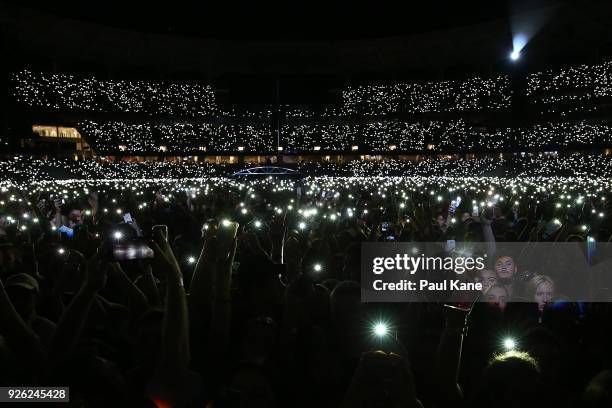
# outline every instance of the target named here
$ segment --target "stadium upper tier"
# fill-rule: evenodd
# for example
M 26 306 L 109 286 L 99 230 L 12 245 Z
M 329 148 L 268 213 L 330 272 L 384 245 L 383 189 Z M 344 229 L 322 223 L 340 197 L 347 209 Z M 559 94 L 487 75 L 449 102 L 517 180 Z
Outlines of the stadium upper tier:
M 451 153 L 524 149 L 533 151 L 572 148 L 599 148 L 612 146 L 611 126 L 612 100 L 612 61 L 599 64 L 575 66 L 519 75 L 499 75 L 488 78 L 478 77 L 451 81 L 403 82 L 346 86 L 335 104 L 313 106 L 283 105 L 263 105 L 254 109 L 236 105 L 226 106 L 218 103 L 212 86 L 198 82 L 128 81 L 108 80 L 62 74 L 49 74 L 21 71 L 11 75 L 11 87 L 16 109 L 26 113 L 33 125 L 39 115 L 52 115 L 64 124 L 69 121 L 96 151 L 107 154 L 251 154 L 330 152 L 359 153 Z

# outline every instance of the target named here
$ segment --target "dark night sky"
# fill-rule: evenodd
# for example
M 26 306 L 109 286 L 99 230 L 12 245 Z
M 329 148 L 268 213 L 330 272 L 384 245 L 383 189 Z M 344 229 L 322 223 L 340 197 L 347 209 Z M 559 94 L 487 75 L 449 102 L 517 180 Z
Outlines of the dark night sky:
M 292 40 L 301 39 L 318 40 L 372 38 L 432 31 L 439 29 L 464 26 L 489 20 L 508 17 L 510 13 L 559 2 L 551 0 L 521 0 L 417 1 L 362 0 L 348 1 L 294 0 L 229 0 L 213 1 L 207 0 L 187 2 L 183 0 L 144 3 L 131 1 L 114 2 L 82 1 L 76 2 L 52 1 L 39 5 L 33 2 L 19 1 L 20 5 L 29 6 L 64 16 L 118 27 L 135 29 L 143 31 L 222 39 L 259 39 Z

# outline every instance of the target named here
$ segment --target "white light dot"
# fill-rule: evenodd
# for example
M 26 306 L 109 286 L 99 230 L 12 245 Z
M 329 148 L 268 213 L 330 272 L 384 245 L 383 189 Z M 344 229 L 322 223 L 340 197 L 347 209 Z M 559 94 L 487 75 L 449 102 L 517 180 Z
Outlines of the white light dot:
M 388 328 L 386 324 L 382 323 L 376 323 L 373 330 L 376 335 L 380 337 L 384 336 L 387 334 L 388 330 Z

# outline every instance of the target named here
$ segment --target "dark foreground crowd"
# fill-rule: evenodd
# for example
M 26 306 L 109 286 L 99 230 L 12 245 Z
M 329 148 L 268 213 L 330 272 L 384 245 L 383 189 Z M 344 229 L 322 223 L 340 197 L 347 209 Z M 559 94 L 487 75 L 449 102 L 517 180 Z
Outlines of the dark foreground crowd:
M 50 184 L 28 190 L 7 186 L 0 195 L 0 385 L 70 386 L 72 407 L 612 407 L 612 314 L 609 290 L 601 287 L 600 302 L 585 303 L 565 300 L 553 277 L 540 274 L 526 276 L 512 257 L 498 257 L 490 268 L 466 279 L 483 283 L 483 303 L 361 303 L 360 244 L 367 241 L 518 242 L 607 241 L 611 231 L 608 221 L 607 191 L 597 191 L 597 198 L 587 198 L 579 210 L 559 209 L 556 196 L 520 194 L 521 186 L 510 186 L 504 201 L 493 193 L 485 205 L 471 205 L 487 193 L 459 186 L 450 193 L 429 192 L 430 186 L 397 185 L 383 189 L 371 182 L 321 180 L 315 181 L 264 180 L 237 182 L 206 181 L 190 187 L 177 188 L 171 183 L 82 183 L 77 186 Z M 462 194 L 463 205 L 450 198 Z M 579 195 L 568 185 L 574 201 Z

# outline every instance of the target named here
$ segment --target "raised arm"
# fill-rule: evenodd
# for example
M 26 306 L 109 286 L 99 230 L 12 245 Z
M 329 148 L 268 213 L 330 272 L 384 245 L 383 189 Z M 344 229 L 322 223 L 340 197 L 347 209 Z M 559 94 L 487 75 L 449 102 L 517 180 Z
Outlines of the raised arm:
M 492 219 L 484 217 L 484 215 L 481 215 L 480 220 L 481 223 L 484 242 L 486 243 L 486 249 L 487 255 L 489 259 L 493 259 L 495 255 L 496 249 L 496 243 L 495 236 L 492 229 Z
M 14 307 L 7 294 L 1 280 L 0 283 L 0 320 L 2 323 L 0 326 L 0 331 L 7 341 L 11 348 L 22 362 L 32 367 L 37 367 L 45 361 L 45 353 L 42 345 L 39 339 L 23 320 Z
M 461 389 L 458 383 L 463 337 L 466 320 L 467 315 L 469 311 L 453 307 L 446 307 L 446 321 L 435 356 L 434 369 L 434 374 L 437 387 L 440 392 L 436 393 L 435 397 L 440 406 L 452 406 L 461 403 L 463 396 Z
M 139 289 L 145 296 L 148 301 L 149 306 L 153 307 L 157 307 L 161 306 L 161 301 L 159 291 L 155 279 L 153 275 L 152 268 L 150 264 L 143 265 L 143 272 L 139 280 L 138 279 L 136 284 Z
M 149 307 L 148 300 L 144 294 L 132 281 L 123 270 L 118 262 L 112 262 L 109 266 L 113 273 L 112 276 L 119 284 L 123 289 L 127 295 L 128 301 L 128 308 L 133 318 L 137 318 L 143 315 Z
M 186 296 L 183 283 L 183 277 L 180 268 L 166 237 L 160 228 L 156 228 L 153 232 L 154 241 L 153 246 L 156 259 L 166 274 L 167 284 L 166 300 L 162 333 L 162 356 L 161 361 L 164 368 L 172 368 L 178 370 L 182 370 L 188 367 L 190 359 L 188 313 Z
M 90 310 L 96 298 L 97 293 L 105 286 L 107 278 L 106 270 L 101 263 L 97 255 L 95 255 L 88 263 L 82 262 L 81 265 L 86 268 L 86 279 L 78 292 L 67 307 L 59 321 L 55 334 L 51 342 L 49 355 L 52 360 L 51 367 L 58 362 L 70 352 L 76 345 L 80 337 Z
M 210 339 L 209 344 L 214 363 L 221 364 L 219 358 L 222 357 L 229 344 L 231 316 L 231 272 L 237 245 L 237 240 L 235 239 L 229 243 L 229 248 L 220 248 L 220 254 L 215 271 L 215 286 L 211 320 Z
M 210 321 L 212 309 L 212 297 L 215 278 L 217 249 L 217 240 L 215 236 L 211 235 L 206 239 L 196 265 L 190 287 L 190 291 L 188 299 L 189 313 L 191 328 L 191 333 L 195 344 L 204 344 L 206 340 L 206 335 Z

